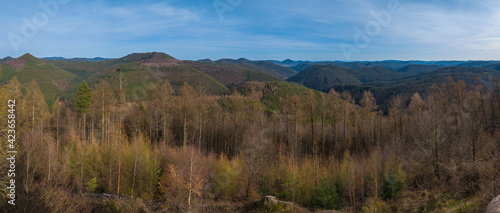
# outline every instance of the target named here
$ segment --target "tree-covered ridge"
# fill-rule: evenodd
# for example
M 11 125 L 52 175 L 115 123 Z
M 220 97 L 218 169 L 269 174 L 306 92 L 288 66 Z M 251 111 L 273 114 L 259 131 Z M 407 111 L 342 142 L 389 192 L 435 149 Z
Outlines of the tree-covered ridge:
M 350 69 L 335 65 L 314 65 L 287 79 L 287 81 L 295 82 L 316 90 L 327 92 L 334 86 L 343 85 L 356 85 L 365 83 L 382 82 L 402 77 L 403 75 L 399 72 L 379 67 L 365 67 L 357 69 Z
M 488 88 L 493 88 L 496 84 L 496 79 L 500 77 L 500 72 L 492 69 L 482 68 L 460 67 L 444 67 L 436 70 L 419 74 L 381 82 L 368 83 L 356 85 L 338 85 L 331 87 L 338 91 L 349 91 L 356 100 L 360 100 L 364 91 L 368 90 L 372 92 L 376 98 L 378 104 L 383 106 L 383 109 L 387 109 L 390 99 L 395 96 L 402 96 L 408 99 L 416 92 L 421 94 L 425 93 L 427 88 L 434 84 L 441 85 L 448 82 L 450 78 L 454 81 L 463 81 L 470 86 L 479 83 Z
M 234 64 L 242 67 L 248 69 L 253 70 L 260 71 L 273 76 L 283 79 L 285 79 L 297 73 L 296 71 L 290 68 L 274 64 L 274 63 L 267 61 L 253 61 L 243 58 L 241 58 L 237 60 L 229 59 L 222 59 L 215 61 L 218 63 L 223 63 Z
M 498 190 L 498 124 L 500 120 L 500 89 L 498 84 L 486 90 L 482 85 L 468 85 L 463 81 L 448 80 L 446 84 L 429 86 L 424 94 L 414 93 L 408 100 L 399 96 L 391 98 L 387 115 L 382 114 L 373 93 L 366 91 L 357 106 L 348 92 L 339 93 L 334 90 L 324 93 L 281 81 L 271 82 L 247 82 L 229 95 L 212 95 L 185 82 L 176 93 L 173 85 L 165 80 L 158 82 L 146 99 L 139 101 L 128 101 L 120 96 L 120 92 L 104 79 L 89 87 L 82 84 L 74 102 L 56 101 L 50 112 L 36 81 L 31 82 L 25 89 L 14 77 L 0 92 L 1 102 L 15 97 L 18 102 L 19 159 L 19 209 L 37 209 L 41 211 L 123 211 L 127 212 L 148 211 L 266 211 L 283 207 L 263 206 L 253 202 L 268 194 L 313 209 L 336 209 L 346 211 L 383 212 L 442 211 L 468 199 L 472 204 L 466 208 L 481 210 Z M 6 122 L 3 109 L 0 124 Z M 102 199 L 98 197 L 107 195 L 111 199 Z M 249 203 L 239 207 L 238 202 Z
M 3 76 L 0 80 L 0 84 L 4 84 L 15 76 L 21 84 L 28 85 L 31 81 L 36 80 L 40 86 L 42 92 L 48 101 L 52 102 L 64 91 L 72 87 L 76 76 L 68 71 L 58 68 L 50 63 L 48 63 L 43 60 L 38 59 L 29 54 L 25 54 L 19 58 L 9 61 L 2 65 Z
M 121 78 L 123 89 L 127 91 L 125 96 L 130 100 L 137 99 L 134 91 L 140 90 L 141 98 L 147 97 L 149 83 L 156 84 L 163 80 L 168 80 L 178 90 L 185 81 L 196 87 L 200 87 L 213 94 L 222 94 L 228 92 L 228 87 L 238 86 L 248 81 L 272 81 L 280 79 L 264 72 L 266 68 L 257 66 L 252 67 L 251 69 L 225 63 L 202 63 L 178 60 L 171 56 L 164 53 L 153 52 L 149 53 L 134 53 L 118 59 L 100 60 L 71 60 L 59 59 L 51 60 L 39 59 L 29 54 L 25 54 L 17 59 L 2 61 L 4 68 L 4 76 L 0 81 L 0 83 L 5 83 L 15 75 L 25 85 L 34 79 L 40 84 L 40 86 L 50 106 L 58 96 L 65 100 L 71 100 L 79 87 L 80 83 L 84 80 L 92 87 L 105 78 L 114 87 L 118 87 Z
M 279 78 L 260 72 L 248 69 L 238 66 L 230 64 L 217 63 L 209 62 L 203 62 L 185 61 L 184 64 L 202 72 L 207 75 L 211 76 L 226 86 L 233 86 L 240 85 L 248 81 L 275 81 L 279 80 Z

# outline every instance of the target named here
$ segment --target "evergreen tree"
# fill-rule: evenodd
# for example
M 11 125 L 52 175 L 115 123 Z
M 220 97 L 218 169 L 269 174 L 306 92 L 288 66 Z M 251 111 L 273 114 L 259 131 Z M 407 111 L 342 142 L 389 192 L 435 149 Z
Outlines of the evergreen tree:
M 81 84 L 81 85 L 77 92 L 77 93 L 74 99 L 74 107 L 77 112 L 82 113 L 83 113 L 83 126 L 84 124 L 83 131 L 83 138 L 85 138 L 85 134 L 86 130 L 85 126 L 86 120 L 86 113 L 91 111 L 90 110 L 90 106 L 92 98 L 92 92 L 85 81 Z

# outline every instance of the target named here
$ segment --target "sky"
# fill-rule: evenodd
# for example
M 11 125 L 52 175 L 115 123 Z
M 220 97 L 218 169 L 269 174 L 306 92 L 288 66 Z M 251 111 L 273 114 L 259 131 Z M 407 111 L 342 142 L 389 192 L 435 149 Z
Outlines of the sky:
M 28 52 L 37 57 L 94 57 L 117 58 L 136 52 L 164 52 L 182 60 L 233 58 L 246 58 L 254 60 L 282 60 L 286 59 L 319 61 L 326 60 L 354 61 L 393 60 L 500 60 L 500 0 L 468 0 L 164 0 L 160 1 L 148 0 L 89 0 L 85 1 L 71 0 L 42 0 L 38 1 L 18 0 L 14 1 L 3 1 L 0 10 L 0 57 L 11 56 L 15 58 Z

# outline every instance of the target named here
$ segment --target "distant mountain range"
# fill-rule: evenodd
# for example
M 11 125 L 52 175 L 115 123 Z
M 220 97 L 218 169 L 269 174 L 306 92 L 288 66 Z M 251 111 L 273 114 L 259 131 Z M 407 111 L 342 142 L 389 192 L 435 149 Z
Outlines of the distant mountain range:
M 306 69 L 311 66 L 318 65 L 335 65 L 346 68 L 353 69 L 357 69 L 365 67 L 381 67 L 392 70 L 398 70 L 406 66 L 411 65 L 433 65 L 441 67 L 451 66 L 468 67 L 485 67 L 489 65 L 496 64 L 500 64 L 500 61 L 420 61 L 416 60 L 406 61 L 395 60 L 375 61 L 356 61 L 352 62 L 334 61 L 301 61 L 303 60 L 295 61 L 288 59 L 283 61 L 271 60 L 267 60 L 277 65 L 288 67 L 298 72 Z
M 50 60 L 54 60 L 70 62 L 97 62 L 102 61 L 111 60 L 111 58 L 104 58 L 100 57 L 90 58 L 73 58 L 67 59 L 63 57 L 45 57 L 41 59 Z

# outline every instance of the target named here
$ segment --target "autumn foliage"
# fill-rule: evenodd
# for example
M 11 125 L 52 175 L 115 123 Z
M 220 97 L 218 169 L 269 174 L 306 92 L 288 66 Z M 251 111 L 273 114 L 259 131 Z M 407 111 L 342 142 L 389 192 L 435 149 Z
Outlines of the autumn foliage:
M 105 80 L 94 86 L 82 105 L 82 94 L 74 100 L 58 100 L 49 108 L 36 82 L 23 86 L 14 78 L 0 90 L 0 126 L 5 127 L 5 100 L 15 98 L 19 103 L 17 108 L 20 158 L 18 162 L 19 211 L 86 212 L 190 211 L 195 212 L 240 211 L 230 207 L 218 208 L 225 203 L 250 203 L 269 195 L 313 209 L 333 209 L 356 212 L 390 212 L 431 211 L 450 207 L 450 203 L 470 199 L 474 201 L 475 209 L 482 209 L 488 200 L 500 192 L 499 174 L 500 106 L 500 90 L 498 84 L 490 88 L 449 80 L 446 84 L 429 87 L 424 95 L 416 93 L 408 100 L 398 96 L 392 98 L 387 111 L 380 111 L 371 92 L 365 92 L 359 103 L 355 103 L 349 93 L 332 91 L 323 93 L 282 82 L 259 83 L 250 82 L 227 94 L 218 96 L 208 94 L 194 85 L 184 84 L 177 92 L 167 81 L 149 85 L 153 90 L 143 102 L 124 101 L 121 97 L 124 91 L 116 89 Z M 5 150 L 2 144 L 0 163 L 0 169 L 5 170 Z M 0 190 L 4 190 L 5 176 L 1 175 Z M 4 142 L 5 134 L 1 132 L 0 136 Z M 1 205 L 7 207 L 3 198 Z M 112 199 L 103 199 L 104 194 Z

